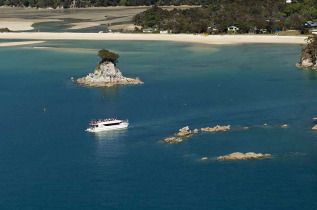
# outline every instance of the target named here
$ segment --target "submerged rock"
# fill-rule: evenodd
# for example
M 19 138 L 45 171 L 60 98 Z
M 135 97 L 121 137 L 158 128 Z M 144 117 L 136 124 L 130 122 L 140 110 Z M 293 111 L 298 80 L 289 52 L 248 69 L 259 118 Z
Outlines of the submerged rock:
M 173 144 L 181 143 L 183 140 L 179 138 L 171 137 L 172 138 L 168 138 L 164 139 L 165 144 L 166 143 Z
M 217 160 L 241 160 L 254 159 L 258 159 L 267 157 L 271 157 L 271 155 L 269 154 L 265 154 L 259 153 L 257 154 L 252 152 L 246 153 L 245 154 L 238 152 L 234 152 L 236 153 L 227 154 L 229 155 L 221 156 L 217 157 Z
M 180 137 L 187 137 L 192 136 L 192 131 L 190 131 L 188 126 L 184 127 L 179 130 L 179 133 L 176 133 L 175 136 Z
M 124 77 L 118 68 L 115 67 L 114 63 L 107 61 L 100 63 L 96 68 L 94 72 L 95 73 L 91 73 L 85 77 L 77 79 L 78 84 L 83 84 L 84 86 L 97 87 L 108 87 L 118 85 L 128 85 L 145 84 L 138 78 L 134 78 L 136 79 Z
M 204 128 L 201 128 L 201 131 L 206 132 L 222 132 L 227 131 L 231 129 L 230 125 L 226 126 L 220 126 L 218 125 L 212 128 L 208 127 Z

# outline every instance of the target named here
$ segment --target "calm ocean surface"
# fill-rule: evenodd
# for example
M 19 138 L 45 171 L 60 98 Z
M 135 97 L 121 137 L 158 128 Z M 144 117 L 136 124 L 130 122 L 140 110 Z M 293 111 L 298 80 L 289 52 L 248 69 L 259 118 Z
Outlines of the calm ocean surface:
M 242 209 L 284 209 L 317 210 L 317 133 L 310 130 L 313 126 L 312 118 L 317 116 L 317 71 L 298 70 L 294 65 L 299 58 L 300 45 L 265 44 L 226 46 L 211 46 L 169 42 L 109 41 L 50 41 L 31 46 L 0 48 L 0 209 Z M 127 77 L 139 77 L 146 83 L 141 86 L 133 86 L 106 88 L 85 88 L 72 83 L 70 77 L 78 78 L 86 75 L 93 70 L 99 60 L 95 50 L 107 48 L 120 54 L 118 67 Z M 250 126 L 249 130 L 234 129 L 228 133 L 199 134 L 178 145 L 163 144 L 159 141 L 172 135 L 187 124 L 191 129 L 217 125 Z M 92 118 L 116 117 L 129 120 L 131 125 L 128 130 L 95 135 L 84 131 Z M 216 161 L 215 157 L 233 152 L 257 152 L 273 154 L 273 158 L 253 161 L 223 162 Z M 283 124 L 288 124 L 289 128 L 285 129 L 274 127 Z M 201 162 L 201 157 L 208 157 L 209 161 Z M 261 127 L 265 123 L 272 125 L 267 128 Z M 53 47 L 49 49 L 31 47 Z

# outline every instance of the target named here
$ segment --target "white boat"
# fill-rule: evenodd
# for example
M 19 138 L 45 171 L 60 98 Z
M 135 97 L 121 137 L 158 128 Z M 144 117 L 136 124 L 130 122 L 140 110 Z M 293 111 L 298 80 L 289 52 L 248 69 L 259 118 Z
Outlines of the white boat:
M 127 128 L 129 124 L 128 121 L 129 120 L 120 120 L 112 118 L 110 119 L 103 119 L 99 120 L 91 121 L 89 125 L 89 128 L 86 129 L 86 131 L 91 132 L 97 132 L 114 130 L 118 130 Z

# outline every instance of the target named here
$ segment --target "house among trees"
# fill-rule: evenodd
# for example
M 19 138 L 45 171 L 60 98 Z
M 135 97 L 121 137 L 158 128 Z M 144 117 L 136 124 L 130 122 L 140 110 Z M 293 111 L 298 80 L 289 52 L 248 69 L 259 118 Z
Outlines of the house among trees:
M 215 25 L 212 27 L 208 27 L 206 31 L 208 34 L 217 34 L 218 32 L 218 30 L 216 26 Z
M 230 33 L 235 33 L 240 30 L 239 29 L 239 28 L 235 26 L 231 26 L 227 28 L 229 34 Z
M 305 27 L 308 28 L 315 28 L 316 27 L 317 29 L 317 23 L 315 23 L 311 21 L 306 21 L 305 23 Z
M 154 30 L 151 28 L 145 28 L 147 29 L 143 29 L 143 33 L 153 33 Z
M 160 34 L 168 34 L 169 32 L 169 30 L 160 30 Z
M 286 0 L 286 4 L 287 2 L 288 4 L 293 2 L 291 1 L 293 0 Z

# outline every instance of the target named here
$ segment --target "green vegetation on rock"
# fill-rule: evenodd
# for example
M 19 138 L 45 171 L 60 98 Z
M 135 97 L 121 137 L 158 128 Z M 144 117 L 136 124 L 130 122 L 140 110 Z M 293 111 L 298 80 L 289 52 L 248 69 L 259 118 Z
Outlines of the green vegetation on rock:
M 317 63 L 317 35 L 315 35 L 313 36 L 308 38 L 307 41 L 308 44 L 307 45 L 302 51 L 302 57 L 307 58 L 309 58 L 314 65 L 316 65 Z
M 100 63 L 105 62 L 111 62 L 115 64 L 118 62 L 118 58 L 120 57 L 119 55 L 110 51 L 106 49 L 103 49 L 98 51 L 98 56 L 102 59 Z

